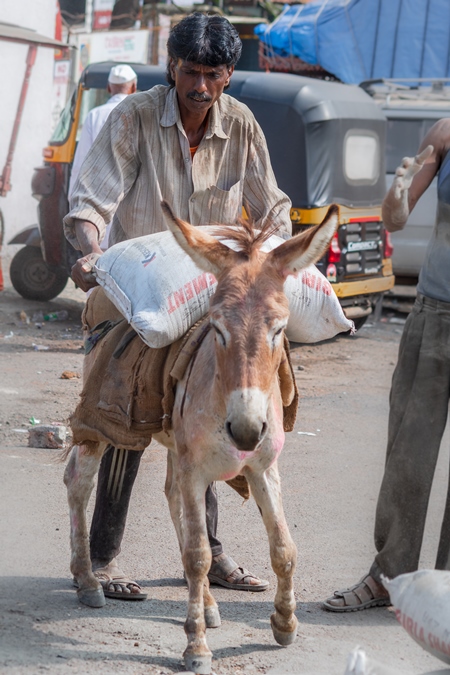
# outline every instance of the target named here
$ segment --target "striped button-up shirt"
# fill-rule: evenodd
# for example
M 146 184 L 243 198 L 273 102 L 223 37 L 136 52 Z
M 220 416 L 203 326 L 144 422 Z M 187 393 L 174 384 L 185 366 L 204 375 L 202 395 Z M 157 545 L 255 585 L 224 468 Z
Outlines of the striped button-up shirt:
M 290 200 L 277 186 L 263 133 L 250 110 L 243 104 L 224 93 L 210 109 L 206 131 L 192 160 L 188 140 L 182 125 L 175 88 L 158 85 L 148 91 L 129 96 L 112 111 L 84 161 L 72 193 L 70 213 L 64 219 L 66 237 L 76 249 L 80 248 L 74 232 L 74 219 L 88 220 L 98 228 L 100 242 L 104 237 L 107 223 L 112 221 L 109 244 L 167 229 L 160 203 L 164 199 L 170 204 L 176 216 L 195 225 L 218 224 L 234 224 L 240 216 L 243 204 L 257 227 L 272 223 L 279 226 L 280 233 L 291 233 Z

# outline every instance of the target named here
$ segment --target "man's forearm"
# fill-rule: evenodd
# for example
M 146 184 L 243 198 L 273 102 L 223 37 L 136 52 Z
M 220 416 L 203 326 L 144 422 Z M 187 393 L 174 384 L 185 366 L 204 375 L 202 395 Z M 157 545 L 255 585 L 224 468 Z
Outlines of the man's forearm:
M 77 240 L 84 257 L 85 256 L 91 253 L 97 253 L 102 254 L 103 250 L 100 247 L 98 238 L 99 234 L 97 227 L 92 223 L 90 221 L 76 220 L 74 224 L 74 229 Z
M 382 205 L 382 219 L 386 229 L 390 232 L 394 232 L 403 229 L 406 223 L 410 213 L 410 210 L 408 196 L 408 190 L 402 191 L 400 197 L 396 197 L 394 185 L 392 186 L 385 198 Z

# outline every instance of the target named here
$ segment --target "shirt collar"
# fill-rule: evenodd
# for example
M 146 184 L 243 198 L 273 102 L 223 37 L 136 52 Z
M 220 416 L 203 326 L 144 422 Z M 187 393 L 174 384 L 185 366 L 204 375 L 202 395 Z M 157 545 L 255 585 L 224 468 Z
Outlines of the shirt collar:
M 170 87 L 166 100 L 164 110 L 160 122 L 161 126 L 166 127 L 172 126 L 176 124 L 181 128 L 181 121 L 175 87 Z M 214 135 L 227 140 L 229 137 L 223 129 L 222 123 L 222 119 L 219 102 L 215 102 L 210 110 L 208 125 L 205 135 L 206 138 L 210 138 Z
M 129 95 L 125 94 L 118 93 L 118 94 L 113 95 L 108 101 L 108 103 L 118 103 L 125 99 Z

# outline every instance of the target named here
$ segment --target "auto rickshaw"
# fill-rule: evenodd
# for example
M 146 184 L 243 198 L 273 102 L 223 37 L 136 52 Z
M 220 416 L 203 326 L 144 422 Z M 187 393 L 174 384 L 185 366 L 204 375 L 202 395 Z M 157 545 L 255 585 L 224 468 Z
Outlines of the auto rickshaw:
M 66 51 L 69 47 L 61 42 L 40 34 L 33 30 L 8 23 L 0 22 L 0 40 L 17 44 L 27 45 L 26 65 L 19 100 L 11 133 L 6 161 L 0 176 L 0 197 L 6 197 L 12 186 L 10 181 L 12 168 L 12 163 L 17 139 L 31 75 L 36 58 L 38 46 L 57 50 Z M 0 209 L 0 252 L 2 247 L 4 234 L 4 218 Z M 3 276 L 0 260 L 0 291 L 3 290 Z
M 332 202 L 339 205 L 340 225 L 328 252 L 317 265 L 332 284 L 347 316 L 360 327 L 385 292 L 394 286 L 390 256 L 392 252 L 381 218 L 381 204 L 385 191 L 384 157 L 386 120 L 376 103 L 359 87 L 306 78 L 290 74 L 235 71 L 227 93 L 247 104 L 254 113 L 266 136 L 274 170 L 279 185 L 292 199 L 291 217 L 294 233 L 321 221 Z M 78 132 L 89 110 L 107 100 L 106 86 L 109 72 L 114 62 L 90 64 L 82 74 L 77 90 L 63 112 L 59 123 L 44 153 L 45 165 L 35 171 L 32 184 L 33 194 L 38 197 L 41 243 L 45 262 L 57 279 L 68 275 L 77 254 L 63 237 L 62 218 L 68 211 L 67 191 Z M 138 89 L 145 90 L 157 84 L 165 84 L 165 69 L 158 66 L 131 64 L 138 76 Z M 27 246 L 38 246 L 39 232 L 35 227 L 28 235 Z M 60 292 L 56 281 L 54 291 Z

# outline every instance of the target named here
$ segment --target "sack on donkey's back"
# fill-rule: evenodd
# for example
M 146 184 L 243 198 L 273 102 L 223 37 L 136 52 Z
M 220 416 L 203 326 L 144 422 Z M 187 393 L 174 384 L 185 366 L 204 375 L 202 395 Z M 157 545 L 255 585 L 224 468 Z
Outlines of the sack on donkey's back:
M 154 348 L 164 347 L 174 342 L 207 313 L 210 297 L 214 294 L 217 283 L 214 276 L 201 270 L 182 249 L 168 230 L 119 243 L 109 249 L 98 261 L 95 271 L 97 279 L 109 298 L 130 323 L 145 343 Z M 333 337 L 338 333 L 354 330 L 353 322 L 346 318 L 331 285 L 315 266 L 309 266 L 295 278 L 291 276 L 285 281 L 284 289 L 289 302 L 290 316 L 286 332 L 288 339 L 297 342 L 313 343 Z M 283 243 L 283 239 L 273 234 L 262 247 L 262 251 L 269 251 Z M 201 228 L 214 236 L 214 227 L 206 226 Z M 227 246 L 234 248 L 236 242 L 224 241 Z

